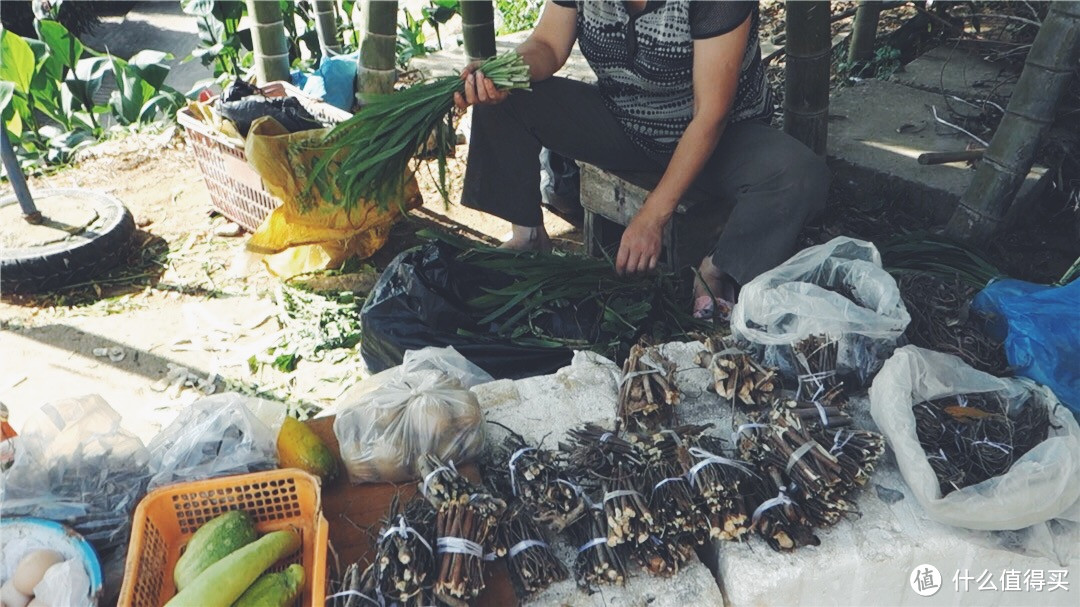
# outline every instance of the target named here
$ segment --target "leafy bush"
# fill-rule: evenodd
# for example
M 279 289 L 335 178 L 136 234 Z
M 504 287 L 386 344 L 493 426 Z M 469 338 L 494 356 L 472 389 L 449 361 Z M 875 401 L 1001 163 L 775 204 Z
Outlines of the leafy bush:
M 109 115 L 120 126 L 138 125 L 153 122 L 159 115 L 172 116 L 183 101 L 183 96 L 163 84 L 170 67 L 166 63 L 172 55 L 145 49 L 127 60 L 100 53 L 86 47 L 59 22 L 42 19 L 35 24 L 39 39 L 25 38 L 6 30 L 0 30 L 0 51 L 5 59 L 0 64 L 0 115 L 12 141 L 17 147 L 25 171 L 68 162 L 75 150 L 102 137 L 106 131 L 98 116 Z M 111 72 L 118 85 L 107 103 L 99 104 L 94 100 L 105 78 Z

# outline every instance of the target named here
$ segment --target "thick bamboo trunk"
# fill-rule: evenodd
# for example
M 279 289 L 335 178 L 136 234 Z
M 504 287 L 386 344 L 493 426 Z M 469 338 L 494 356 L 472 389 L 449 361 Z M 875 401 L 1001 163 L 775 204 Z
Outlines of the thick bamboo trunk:
M 285 34 L 282 14 L 279 3 L 256 0 L 247 0 L 248 13 L 253 22 L 251 30 L 257 81 L 260 86 L 271 81 L 283 80 L 288 81 L 290 77 L 289 49 Z
M 337 30 L 337 20 L 335 14 L 335 0 L 314 0 L 313 4 L 316 30 L 320 45 L 321 52 L 324 57 L 333 55 L 340 54 L 342 49 Z
M 1024 68 L 1001 121 L 976 171 L 971 183 L 946 227 L 946 234 L 952 238 L 977 244 L 986 241 L 1000 226 L 1014 198 L 1031 168 L 1037 150 L 1055 117 L 1056 109 L 1080 61 L 1080 0 L 1053 2 L 1028 55 Z
M 819 154 L 824 154 L 826 147 L 829 92 L 830 54 L 830 7 L 827 1 L 787 0 L 786 5 L 786 36 L 785 49 L 786 57 L 784 111 L 784 130 Z
M 494 9 L 492 0 L 462 0 L 460 4 L 460 11 L 462 19 L 462 31 L 466 55 L 469 62 L 490 58 L 496 54 L 494 20 Z
M 394 0 L 366 0 L 361 11 L 364 26 L 361 44 L 357 78 L 358 96 L 363 104 L 363 94 L 386 93 L 391 91 L 396 78 L 396 37 L 398 2 Z
M 881 0 L 860 0 L 855 14 L 848 54 L 848 62 L 851 67 L 851 75 L 862 76 L 874 58 L 876 34 L 882 5 Z

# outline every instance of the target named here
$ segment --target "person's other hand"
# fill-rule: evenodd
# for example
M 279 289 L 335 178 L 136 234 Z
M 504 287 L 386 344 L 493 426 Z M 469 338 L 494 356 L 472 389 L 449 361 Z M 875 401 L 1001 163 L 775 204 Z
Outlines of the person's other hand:
M 510 91 L 500 91 L 496 89 L 495 84 L 473 65 L 464 70 L 461 77 L 464 82 L 464 95 L 455 91 L 454 98 L 454 104 L 458 109 L 463 110 L 472 105 L 491 105 L 499 103 L 506 99 Z
M 661 250 L 663 229 L 669 218 L 650 211 L 646 204 L 636 215 L 624 231 L 616 259 L 616 272 L 621 275 L 650 271 L 656 268 Z

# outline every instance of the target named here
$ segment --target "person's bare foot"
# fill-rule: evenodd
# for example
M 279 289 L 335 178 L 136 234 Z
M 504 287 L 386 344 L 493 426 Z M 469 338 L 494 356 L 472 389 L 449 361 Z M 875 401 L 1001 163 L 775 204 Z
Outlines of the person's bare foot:
M 735 302 L 737 295 L 737 283 L 731 276 L 723 272 L 713 264 L 711 256 L 704 258 L 698 269 L 693 288 L 694 316 L 701 318 L 726 318 L 730 312 L 730 308 Z
M 544 226 L 532 227 L 513 225 L 511 237 L 501 244 L 499 248 L 515 250 L 548 252 L 552 250 L 552 244 Z

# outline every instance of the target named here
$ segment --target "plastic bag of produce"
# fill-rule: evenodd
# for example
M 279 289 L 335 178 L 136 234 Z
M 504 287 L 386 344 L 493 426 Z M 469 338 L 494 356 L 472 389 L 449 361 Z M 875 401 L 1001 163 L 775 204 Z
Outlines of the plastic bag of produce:
M 991 331 L 996 338 L 1003 340 L 1009 364 L 1016 374 L 1027 377 L 1049 387 L 1062 402 L 1076 413 L 1080 415 L 1080 279 L 1062 286 L 1043 285 L 1010 279 L 992 281 L 972 301 L 972 310 L 988 318 Z
M 399 379 L 402 375 L 420 371 L 439 371 L 457 380 L 467 389 L 493 380 L 492 376 L 457 352 L 451 345 L 443 348 L 429 347 L 418 350 L 406 351 L 401 364 L 382 371 L 357 383 L 347 390 L 337 401 L 333 411 L 340 411 L 359 400 L 363 395 L 377 389 L 387 382 Z
M 732 312 L 731 329 L 734 336 L 765 347 L 765 363 L 778 367 L 791 378 L 799 374 L 791 359 L 791 346 L 808 337 L 822 335 L 838 340 L 837 373 L 853 376 L 861 383 L 866 383 L 893 349 L 910 321 L 895 280 L 882 267 L 880 254 L 871 243 L 846 237 L 837 237 L 827 243 L 805 249 L 777 267 L 760 275 L 745 285 Z
M 525 346 L 490 334 L 490 327 L 480 326 L 472 316 L 466 302 L 490 288 L 505 287 L 507 278 L 456 260 L 458 249 L 444 242 L 434 242 L 400 253 L 385 269 L 369 295 L 360 314 L 365 336 L 361 343 L 361 354 L 369 370 L 379 372 L 401 364 L 407 351 L 424 349 L 429 346 L 449 346 L 496 378 L 516 379 L 552 373 L 569 364 L 574 351 L 561 347 Z M 576 318 L 567 318 L 562 331 L 582 322 Z M 593 328 L 589 326 L 580 336 L 567 333 L 567 337 L 582 337 Z
M 226 393 L 201 399 L 179 413 L 175 420 L 155 437 L 148 446 L 151 455 L 149 465 L 153 475 L 150 481 L 150 488 L 181 482 L 267 470 L 277 465 L 276 438 L 286 412 L 284 405 L 235 393 Z
M 149 452 L 138 438 L 121 427 L 121 416 L 97 394 L 47 403 L 25 421 L 19 436 L 13 438 L 15 454 L 13 466 L 0 477 L 0 517 L 31 516 L 63 522 L 83 535 L 94 547 L 103 561 L 108 561 L 113 549 L 120 548 L 120 562 L 129 537 L 131 513 L 145 492 L 149 475 L 147 468 Z
M 902 475 L 916 498 L 934 520 L 950 525 L 981 530 L 1017 530 L 1058 518 L 1075 509 L 1080 493 L 1080 427 L 1067 408 L 1061 405 L 1049 390 L 1025 380 L 998 378 L 971 368 L 957 357 L 907 345 L 897 350 L 881 369 L 870 388 L 871 414 L 893 450 Z M 917 404 L 945 396 L 993 393 L 1005 400 L 1013 414 L 1022 406 L 1047 406 L 1050 413 L 1049 437 L 1015 460 L 1005 474 L 942 495 L 939 481 L 918 438 L 913 407 Z
M 353 482 L 398 482 L 416 478 L 415 465 L 424 454 L 431 453 L 445 461 L 466 462 L 480 455 L 484 447 L 483 416 L 476 398 L 459 380 L 442 371 L 428 369 L 387 375 L 383 382 L 373 389 L 363 392 L 352 402 L 342 400 L 334 426 L 342 458 Z

